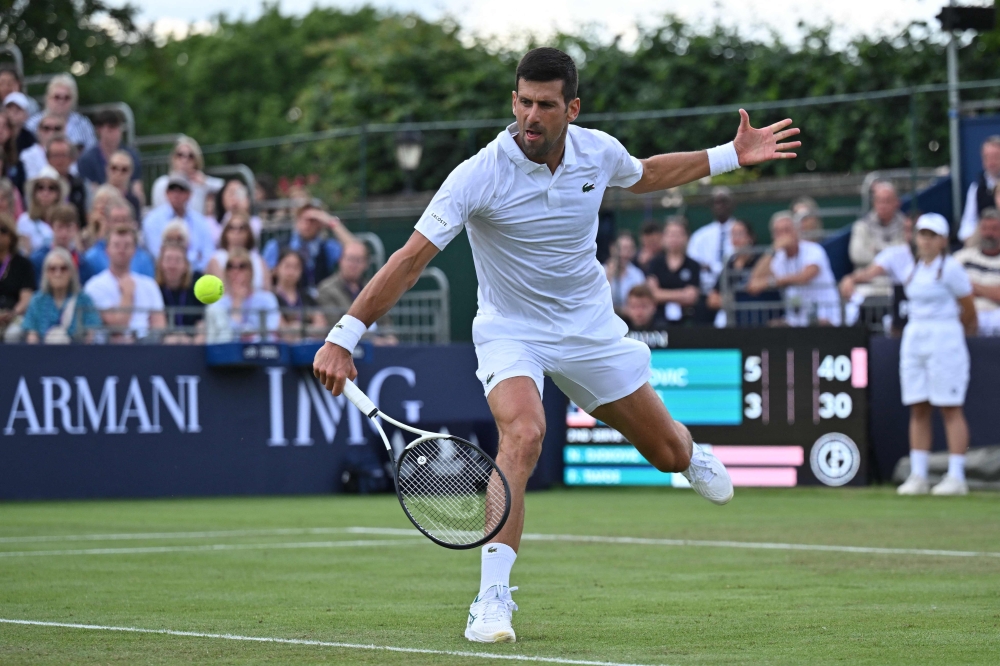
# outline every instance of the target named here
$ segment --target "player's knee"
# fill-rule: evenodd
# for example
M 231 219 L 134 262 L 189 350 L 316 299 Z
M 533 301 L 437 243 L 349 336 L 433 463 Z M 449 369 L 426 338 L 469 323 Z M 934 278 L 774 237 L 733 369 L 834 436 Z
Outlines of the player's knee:
M 532 419 L 520 419 L 504 430 L 503 436 L 504 442 L 504 448 L 508 449 L 506 453 L 511 457 L 516 465 L 528 469 L 533 468 L 540 456 L 545 430 L 544 423 L 537 422 Z

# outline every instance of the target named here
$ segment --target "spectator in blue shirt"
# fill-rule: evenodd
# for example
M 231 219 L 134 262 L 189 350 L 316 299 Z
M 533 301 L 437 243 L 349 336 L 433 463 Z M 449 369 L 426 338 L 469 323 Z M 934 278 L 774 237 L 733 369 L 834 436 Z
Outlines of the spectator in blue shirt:
M 100 327 L 102 323 L 98 312 L 89 296 L 81 291 L 79 277 L 72 258 L 66 248 L 54 247 L 44 259 L 40 290 L 32 297 L 22 323 L 22 329 L 26 334 L 26 342 L 33 345 L 42 342 L 50 344 L 65 344 L 74 339 L 89 342 L 95 329 Z
M 215 250 L 211 225 L 203 214 L 187 206 L 191 196 L 191 184 L 181 172 L 174 172 L 169 175 L 166 190 L 167 203 L 155 208 L 145 216 L 142 226 L 146 248 L 154 255 L 158 255 L 164 230 L 169 223 L 178 218 L 187 225 L 190 237 L 188 249 L 188 258 L 194 270 L 204 272 Z
M 77 164 L 79 175 L 87 181 L 98 185 L 106 183 L 108 162 L 117 151 L 126 151 L 131 158 L 132 168 L 129 174 L 130 184 L 130 193 L 141 201 L 143 196 L 142 172 L 139 154 L 131 147 L 123 144 L 122 139 L 124 119 L 120 111 L 109 109 L 100 112 L 93 118 L 98 139 L 97 144 L 80 154 Z
M 271 239 L 265 246 L 262 254 L 269 267 L 273 270 L 276 266 L 281 252 L 286 247 L 298 252 L 303 258 L 304 268 L 299 286 L 313 297 L 317 296 L 317 284 L 335 272 L 344 245 L 356 240 L 337 217 L 328 214 L 316 204 L 306 203 L 296 211 L 295 228 L 288 242 L 283 248 L 276 239 Z M 325 227 L 333 234 L 334 238 L 327 238 L 321 232 Z
M 135 231 L 137 227 L 132 211 L 132 207 L 123 199 L 117 198 L 107 203 L 105 216 L 106 222 L 103 227 L 103 236 L 85 253 L 81 266 L 81 278 L 85 284 L 91 278 L 109 267 L 110 262 L 107 251 L 107 242 L 112 232 L 119 227 L 127 227 Z M 147 249 L 137 246 L 131 261 L 131 272 L 152 278 L 155 274 L 155 261 L 152 254 Z

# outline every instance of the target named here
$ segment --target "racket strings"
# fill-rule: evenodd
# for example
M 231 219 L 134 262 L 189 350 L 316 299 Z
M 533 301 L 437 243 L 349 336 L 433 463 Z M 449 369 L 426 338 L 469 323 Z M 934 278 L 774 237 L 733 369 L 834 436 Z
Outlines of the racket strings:
M 440 438 L 424 441 L 405 451 L 399 465 L 398 476 L 399 494 L 409 515 L 423 530 L 443 541 L 456 545 L 475 543 L 494 530 L 503 518 L 507 503 L 507 493 L 504 484 L 491 460 L 472 446 L 451 439 Z

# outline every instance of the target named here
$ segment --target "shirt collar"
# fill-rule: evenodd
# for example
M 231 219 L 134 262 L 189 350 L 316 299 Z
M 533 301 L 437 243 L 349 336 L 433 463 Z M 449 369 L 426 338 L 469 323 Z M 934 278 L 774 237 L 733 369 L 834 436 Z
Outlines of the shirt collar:
M 541 167 L 548 167 L 544 164 L 537 163 L 528 159 L 514 138 L 518 132 L 517 122 L 511 124 L 501 133 L 500 142 L 506 154 L 524 173 L 529 174 Z M 568 167 L 577 163 L 575 149 L 568 130 L 562 162 L 563 166 Z

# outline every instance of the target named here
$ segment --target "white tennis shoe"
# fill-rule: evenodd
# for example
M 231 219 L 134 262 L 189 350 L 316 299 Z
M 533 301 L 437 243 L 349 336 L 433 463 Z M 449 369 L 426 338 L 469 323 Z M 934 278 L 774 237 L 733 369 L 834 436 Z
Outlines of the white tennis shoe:
M 962 495 L 966 495 L 970 492 L 966 481 L 957 478 L 947 473 L 941 481 L 930 490 L 931 494 L 937 496 Z
M 718 505 L 723 505 L 729 502 L 734 496 L 734 488 L 729 474 L 724 465 L 714 455 L 697 444 L 693 442 L 693 449 L 689 468 L 682 473 L 696 492 L 706 499 Z
M 914 495 L 924 495 L 930 493 L 930 484 L 926 478 L 911 474 L 897 489 L 897 494 L 905 496 Z
M 511 624 L 512 612 L 518 608 L 512 599 L 510 593 L 518 587 L 509 588 L 503 585 L 498 584 L 488 588 L 486 592 L 478 596 L 470 607 L 465 636 L 469 641 L 490 643 L 507 642 L 516 642 L 516 636 Z

